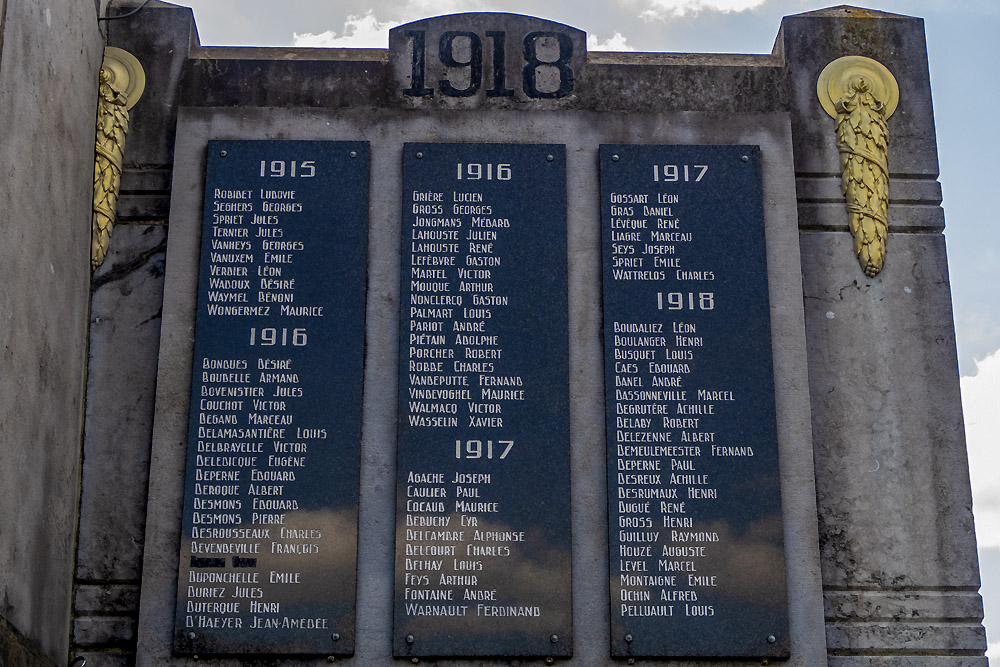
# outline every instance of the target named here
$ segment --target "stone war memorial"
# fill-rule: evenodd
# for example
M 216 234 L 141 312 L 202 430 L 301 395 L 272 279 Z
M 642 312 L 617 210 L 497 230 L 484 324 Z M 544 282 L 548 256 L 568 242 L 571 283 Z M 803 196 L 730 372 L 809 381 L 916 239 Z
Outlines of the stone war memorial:
M 432 16 L 391 29 L 385 49 L 222 48 L 201 46 L 191 10 L 159 1 L 116 3 L 99 22 L 90 3 L 63 1 L 45 10 L 10 2 L 0 29 L 0 103 L 13 131 L 0 149 L 8 166 L 0 249 L 5 310 L 0 481 L 0 663 L 17 667 L 309 665 L 766 665 L 858 667 L 985 667 L 987 663 L 923 21 L 842 5 L 784 18 L 770 55 L 588 52 L 584 31 L 539 17 L 496 12 Z M 35 92 L 39 85 L 62 98 L 53 111 Z

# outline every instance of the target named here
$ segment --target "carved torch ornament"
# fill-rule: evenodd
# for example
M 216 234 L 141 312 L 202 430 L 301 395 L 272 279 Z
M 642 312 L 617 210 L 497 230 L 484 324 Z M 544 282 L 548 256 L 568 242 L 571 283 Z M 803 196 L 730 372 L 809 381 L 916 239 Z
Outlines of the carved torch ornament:
M 898 85 L 887 68 L 875 60 L 860 56 L 846 56 L 833 61 L 824 68 L 817 82 L 817 93 L 824 109 L 836 122 L 837 143 L 842 171 L 842 191 L 845 196 L 850 228 L 854 241 L 854 250 L 862 269 L 867 276 L 874 277 L 881 271 L 885 261 L 888 224 L 889 185 L 887 120 L 895 110 L 899 99 Z
M 128 131 L 129 111 L 142 95 L 145 83 L 145 74 L 138 60 L 129 52 L 113 47 L 106 47 L 99 75 L 99 88 L 97 116 L 91 256 L 92 270 L 96 270 L 103 262 L 109 247 L 121 177 L 125 137 Z

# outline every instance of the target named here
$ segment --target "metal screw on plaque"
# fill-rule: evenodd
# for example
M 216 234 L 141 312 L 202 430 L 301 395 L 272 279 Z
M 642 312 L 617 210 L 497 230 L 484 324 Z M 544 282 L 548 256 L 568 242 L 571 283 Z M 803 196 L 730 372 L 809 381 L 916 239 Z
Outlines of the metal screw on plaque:
M 617 162 L 620 160 L 620 156 L 616 154 L 612 156 L 612 160 L 615 162 Z
M 560 637 L 556 634 L 554 634 L 550 636 L 550 641 L 553 643 L 558 643 Z
M 228 156 L 228 151 L 224 150 L 223 150 L 221 151 L 220 152 L 220 156 L 224 158 Z
M 197 636 L 195 632 L 189 632 L 187 636 L 189 640 L 194 640 Z
M 357 152 L 355 151 L 350 151 L 349 156 L 352 158 L 356 158 L 357 156 Z
M 413 635 L 409 633 L 405 638 L 406 643 L 410 644 L 414 643 L 415 639 Z
M 546 159 L 548 162 L 552 162 L 554 160 L 554 156 L 552 155 L 547 155 Z
M 331 639 L 334 641 L 339 641 L 340 638 L 340 634 L 335 632 L 331 635 Z
M 745 155 L 741 157 L 741 161 L 743 162 L 747 162 L 749 161 L 749 157 Z
M 773 635 L 768 635 L 767 640 L 767 642 L 772 644 L 776 642 L 777 641 L 775 636 Z
M 418 159 L 422 159 L 423 157 L 423 153 L 421 152 L 417 152 L 416 154 L 416 158 Z
M 629 643 L 633 641 L 633 637 L 632 634 L 626 634 L 624 638 L 626 642 L 630 642 Z

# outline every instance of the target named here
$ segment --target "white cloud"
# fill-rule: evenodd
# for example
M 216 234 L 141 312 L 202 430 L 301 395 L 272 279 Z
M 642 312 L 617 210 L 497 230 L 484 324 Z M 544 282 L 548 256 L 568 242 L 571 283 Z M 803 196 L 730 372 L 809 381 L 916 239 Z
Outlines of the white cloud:
M 973 493 L 977 537 L 980 548 L 1000 547 L 1000 480 L 995 472 L 1000 469 L 1000 387 L 1000 350 L 996 350 L 984 359 L 976 361 L 976 371 L 974 375 L 961 378 L 962 399 Z
M 703 11 L 712 11 L 721 13 L 740 12 L 758 8 L 768 0 L 647 0 L 642 4 L 649 4 L 648 8 L 640 12 L 639 17 L 648 20 L 654 19 L 663 20 L 688 14 L 697 14 Z
M 388 31 L 401 23 L 389 21 L 380 23 L 376 18 L 371 10 L 363 16 L 349 15 L 345 21 L 343 32 L 338 35 L 337 31 L 329 30 L 318 34 L 308 33 L 293 33 L 293 45 L 299 47 L 331 47 L 354 48 L 388 48 Z
M 409 0 L 403 4 L 401 11 L 407 17 L 407 21 L 448 14 L 463 12 L 490 11 L 498 11 L 497 7 L 504 5 L 504 2 L 485 0 Z
M 601 41 L 595 34 L 587 33 L 587 47 L 588 51 L 635 51 L 635 48 L 627 44 L 627 39 L 620 33 L 616 31 L 613 36 L 606 40 Z

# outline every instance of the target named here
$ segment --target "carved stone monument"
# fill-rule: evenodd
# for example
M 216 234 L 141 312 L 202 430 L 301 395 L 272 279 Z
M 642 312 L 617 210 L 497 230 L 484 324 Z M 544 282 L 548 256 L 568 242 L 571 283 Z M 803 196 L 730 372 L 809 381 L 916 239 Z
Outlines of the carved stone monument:
M 110 35 L 115 61 L 102 70 L 94 201 L 94 275 L 72 651 L 91 666 L 251 663 L 385 665 L 441 659 L 455 665 L 784 664 L 800 667 L 986 666 L 983 630 L 923 28 L 919 19 L 840 7 L 785 18 L 770 56 L 588 52 L 585 33 L 568 25 L 516 14 L 469 13 L 427 18 L 392 29 L 386 49 L 242 49 L 202 47 L 188 8 L 134 2 Z

